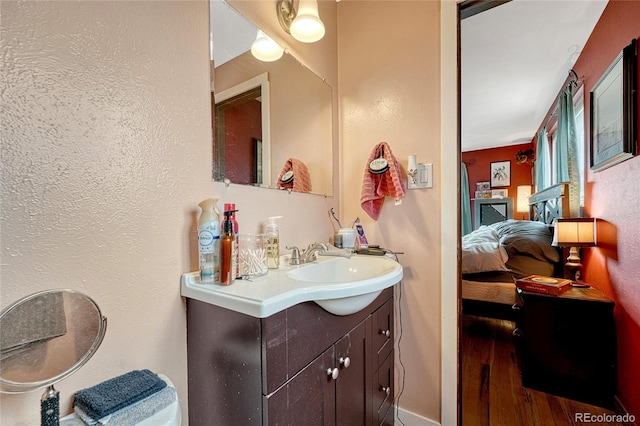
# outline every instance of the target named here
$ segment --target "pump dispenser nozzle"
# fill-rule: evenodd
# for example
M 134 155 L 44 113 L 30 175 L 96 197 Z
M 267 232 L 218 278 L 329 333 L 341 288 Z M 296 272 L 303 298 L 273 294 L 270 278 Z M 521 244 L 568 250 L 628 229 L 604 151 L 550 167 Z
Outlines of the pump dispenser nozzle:
M 224 211 L 223 231 L 223 235 L 225 235 L 228 233 L 234 234 L 233 223 L 231 219 L 233 215 L 233 213 L 237 212 L 239 210 L 226 210 L 228 211 Z

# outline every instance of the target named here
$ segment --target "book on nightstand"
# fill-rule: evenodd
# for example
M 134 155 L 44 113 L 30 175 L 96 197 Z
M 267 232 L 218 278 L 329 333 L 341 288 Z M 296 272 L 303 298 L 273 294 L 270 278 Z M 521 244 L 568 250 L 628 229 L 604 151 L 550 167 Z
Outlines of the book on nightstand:
M 555 295 L 559 295 L 567 291 L 572 288 L 572 281 L 568 279 L 550 277 L 538 275 L 532 275 L 527 277 L 515 280 L 516 287 L 517 287 L 525 291 Z

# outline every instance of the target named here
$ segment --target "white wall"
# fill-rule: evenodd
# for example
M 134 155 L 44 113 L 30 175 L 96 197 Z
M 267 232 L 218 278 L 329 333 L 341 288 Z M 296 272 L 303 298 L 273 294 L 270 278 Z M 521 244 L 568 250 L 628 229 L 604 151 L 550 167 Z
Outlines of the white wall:
M 283 245 L 325 240 L 333 231 L 326 211 L 334 204 L 331 198 L 211 183 L 211 142 L 208 42 L 208 5 L 206 1 L 122 2 L 24 2 L 4 1 L 0 3 L 2 19 L 2 139 L 0 299 L 2 308 L 30 293 L 49 288 L 70 288 L 86 293 L 97 301 L 108 320 L 107 334 L 97 354 L 74 375 L 56 385 L 61 394 L 62 414 L 69 413 L 73 392 L 134 369 L 145 368 L 168 375 L 177 387 L 185 418 L 187 411 L 186 331 L 184 303 L 179 294 L 180 274 L 197 268 L 195 229 L 198 201 L 217 194 L 223 202 L 236 202 L 241 231 L 254 231 L 264 217 L 283 213 L 281 231 Z M 38 425 L 40 390 L 26 395 L 0 395 L 0 425 Z

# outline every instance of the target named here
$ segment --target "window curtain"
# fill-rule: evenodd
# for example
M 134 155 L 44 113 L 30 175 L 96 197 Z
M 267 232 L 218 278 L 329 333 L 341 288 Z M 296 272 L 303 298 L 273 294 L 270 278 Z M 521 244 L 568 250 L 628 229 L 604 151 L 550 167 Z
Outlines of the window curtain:
M 579 205 L 580 181 L 578 164 L 578 154 L 576 125 L 572 91 L 573 85 L 570 84 L 560 95 L 558 110 L 558 121 L 557 140 L 554 153 L 557 183 L 569 182 L 569 201 L 570 213 L 572 217 L 578 217 L 580 208 Z
M 471 214 L 470 201 L 469 182 L 467 169 L 466 165 L 463 161 L 461 164 L 461 230 L 463 236 L 468 234 L 473 231 L 472 227 Z
M 534 169 L 535 177 L 535 193 L 551 186 L 551 162 L 550 157 L 549 142 L 546 128 L 542 128 L 538 133 L 536 148 L 536 157 Z

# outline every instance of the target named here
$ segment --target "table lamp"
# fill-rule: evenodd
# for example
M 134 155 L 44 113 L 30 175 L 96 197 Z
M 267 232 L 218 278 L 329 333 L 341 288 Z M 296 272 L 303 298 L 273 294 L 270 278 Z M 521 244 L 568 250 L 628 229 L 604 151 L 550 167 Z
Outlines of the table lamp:
M 578 247 L 588 247 L 597 245 L 596 218 L 568 218 L 566 219 L 556 219 L 554 222 L 554 234 L 552 244 L 553 246 L 570 247 L 569 254 L 565 266 L 570 272 L 571 279 L 575 281 L 579 281 L 581 277 L 582 264 L 580 262 Z
M 531 194 L 531 185 L 521 185 L 517 187 L 516 211 L 523 214 L 523 221 L 525 217 L 525 213 L 529 213 L 529 198 Z

